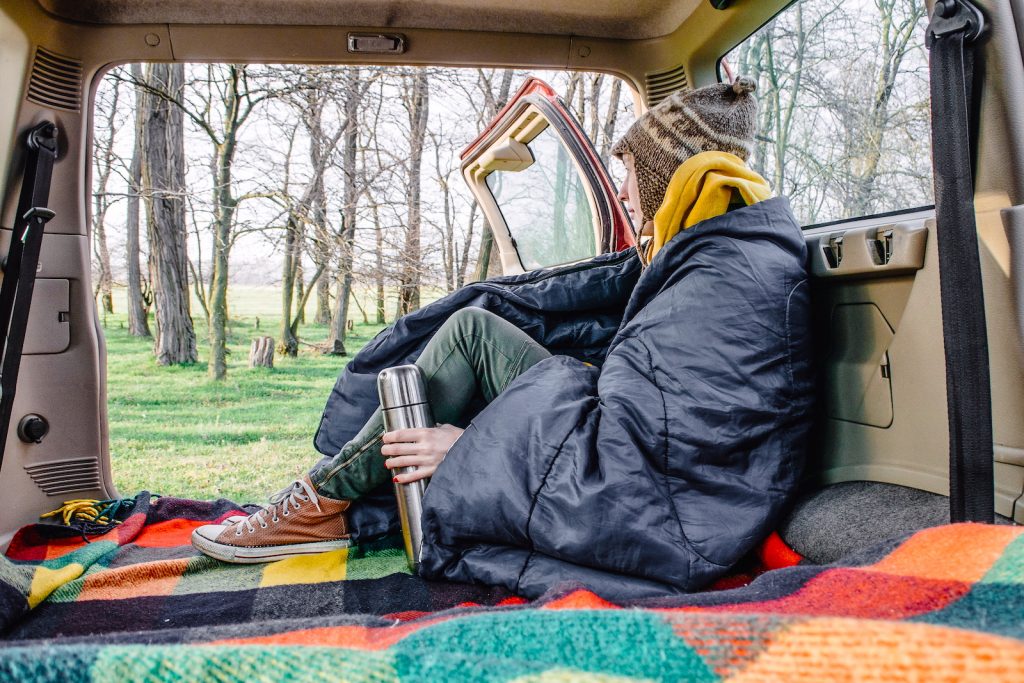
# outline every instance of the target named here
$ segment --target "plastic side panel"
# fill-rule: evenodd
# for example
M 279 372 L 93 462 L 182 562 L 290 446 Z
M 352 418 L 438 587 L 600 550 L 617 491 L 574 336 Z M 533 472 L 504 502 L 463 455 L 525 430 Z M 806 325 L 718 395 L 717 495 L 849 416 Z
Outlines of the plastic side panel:
M 877 228 L 873 227 L 852 228 L 847 230 L 841 229 L 819 236 L 815 243 L 810 244 L 811 271 L 816 277 L 889 276 L 916 271 L 923 266 L 927 236 L 927 231 L 920 225 L 893 224 Z
M 825 363 L 827 412 L 830 418 L 886 428 L 893 423 L 893 409 L 888 352 L 894 332 L 875 304 L 841 304 L 832 310 L 829 339 L 829 354 Z
M 106 497 L 114 492 L 109 483 L 109 463 L 105 430 L 106 408 L 101 369 L 105 361 L 102 342 L 96 325 L 89 276 L 89 242 L 85 236 L 46 234 L 43 241 L 39 281 L 44 283 L 42 290 L 37 287 L 33 303 L 33 314 L 47 312 L 47 301 L 36 298 L 52 283 L 66 293 L 70 317 L 67 324 L 67 343 L 63 352 L 23 355 L 19 381 L 0 479 L 4 513 L 0 519 L 0 544 L 18 527 L 36 521 L 38 514 L 59 505 L 65 499 L 80 497 Z M 17 438 L 14 427 L 27 413 L 38 413 L 50 422 L 50 431 L 40 444 L 25 444 Z M 5 254 L 10 238 L 10 231 L 0 231 L 0 249 Z
M 176 59 L 186 61 L 206 61 L 288 63 L 299 61 L 336 61 L 350 63 L 428 65 L 441 63 L 451 66 L 477 66 L 515 64 L 521 67 L 562 67 L 566 64 L 570 43 L 570 37 L 465 31 L 454 38 L 451 32 L 422 29 L 397 29 L 389 27 L 383 30 L 400 32 L 408 37 L 406 52 L 399 54 L 355 54 L 347 52 L 347 35 L 349 31 L 366 31 L 367 27 L 229 26 L 171 25 L 169 29 Z
M 929 231 L 922 269 L 901 275 L 885 277 L 820 277 L 813 280 L 817 326 L 823 359 L 851 340 L 829 339 L 829 324 L 836 310 L 855 305 L 860 312 L 874 309 L 893 333 L 884 342 L 888 356 L 892 403 L 892 423 L 885 427 L 825 417 L 810 465 L 815 477 L 823 483 L 863 479 L 899 484 L 948 494 L 948 443 L 945 392 L 944 357 L 938 279 L 938 266 L 933 221 L 920 224 Z M 853 402 L 864 386 L 825 386 L 826 395 L 850 395 Z M 858 335 L 871 333 L 855 324 L 841 329 L 843 334 Z M 809 246 L 818 247 L 821 233 L 808 236 Z M 864 346 L 861 339 L 855 345 Z
M 944 355 L 937 252 L 933 219 L 922 223 L 928 233 L 921 269 L 891 276 L 857 274 L 814 278 L 815 314 L 821 334 L 822 358 L 837 352 L 831 346 L 844 340 L 829 339 L 828 324 L 838 306 L 872 304 L 894 331 L 887 350 L 892 396 L 893 423 L 886 428 L 825 417 L 811 464 L 815 477 L 825 483 L 867 478 L 948 494 L 948 436 Z M 1009 250 L 999 211 L 1005 204 L 1005 198 L 981 197 L 977 200 L 981 257 L 992 374 L 993 425 L 996 448 L 996 513 L 1011 517 L 1024 485 L 1024 463 L 1013 460 L 1024 449 L 1024 381 L 1017 338 L 1010 273 Z M 834 379 L 824 389 L 826 396 L 857 395 L 858 386 L 836 386 Z M 830 232 L 827 227 L 808 236 L 809 247 L 820 248 Z M 871 334 L 870 325 L 852 325 L 845 334 Z
M 67 349 L 70 343 L 70 324 L 69 320 L 70 302 L 70 281 L 66 279 L 48 279 L 37 279 L 34 287 L 32 307 L 30 313 L 23 354 L 25 355 L 61 353 Z

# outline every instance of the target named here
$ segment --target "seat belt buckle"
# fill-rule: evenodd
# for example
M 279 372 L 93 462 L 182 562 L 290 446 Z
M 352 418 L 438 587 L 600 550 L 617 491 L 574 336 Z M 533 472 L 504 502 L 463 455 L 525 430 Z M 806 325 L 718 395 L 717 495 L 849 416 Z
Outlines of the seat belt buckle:
M 935 40 L 945 36 L 960 32 L 964 32 L 964 43 L 968 44 L 979 38 L 985 28 L 985 19 L 980 10 L 967 0 L 937 0 L 926 33 L 926 46 L 930 49 Z
M 58 128 L 53 122 L 45 121 L 30 131 L 28 136 L 27 143 L 29 149 L 36 150 L 46 150 L 56 155 L 57 149 L 57 144 Z
M 27 224 L 24 232 L 20 239 L 24 243 L 33 224 L 37 224 L 43 226 L 55 217 L 55 211 L 45 207 L 32 207 L 23 214 L 22 218 Z

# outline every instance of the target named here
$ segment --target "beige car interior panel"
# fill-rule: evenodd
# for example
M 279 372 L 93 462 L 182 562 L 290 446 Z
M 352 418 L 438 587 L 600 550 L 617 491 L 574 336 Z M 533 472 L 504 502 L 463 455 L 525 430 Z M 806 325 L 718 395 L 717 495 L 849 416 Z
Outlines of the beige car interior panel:
M 47 256 L 40 259 L 24 346 L 23 355 L 49 354 L 62 353 L 69 348 L 71 341 L 71 281 L 57 274 L 72 272 L 75 268 L 77 259 L 71 258 L 82 248 L 88 249 L 88 243 L 83 236 L 46 234 L 41 251 Z M 0 233 L 0 254 L 7 255 L 11 232 L 3 229 Z
M 1008 516 L 1000 507 L 1008 508 L 1007 499 L 1019 499 L 1024 491 L 1024 364 L 1014 303 L 1015 293 L 1010 262 L 1010 247 L 1003 223 L 1003 213 L 1009 206 L 1009 198 L 1003 193 L 984 193 L 976 198 L 976 203 L 989 349 L 993 419 L 993 430 L 997 511 Z M 1016 521 L 1024 523 L 1024 516 L 1015 516 Z
M 7 95 L 0 99 L 0 162 L 4 184 L 0 209 L 0 248 L 6 254 L 23 164 L 17 145 L 25 131 L 44 118 L 56 121 L 62 131 L 49 204 L 58 216 L 47 226 L 41 259 L 38 315 L 46 319 L 30 333 L 34 352 L 24 357 L 13 419 L 35 412 L 49 419 L 51 432 L 40 444 L 24 444 L 11 432 L 0 478 L 0 548 L 15 530 L 70 497 L 115 497 L 108 450 L 105 351 L 93 297 L 90 270 L 89 202 L 92 98 L 99 75 L 110 65 L 135 61 L 224 61 L 389 64 L 572 69 L 607 72 L 623 77 L 633 89 L 638 112 L 679 86 L 708 84 L 718 79 L 718 59 L 788 4 L 788 0 L 737 0 L 727 11 L 715 11 L 706 0 L 552 3 L 536 0 L 511 5 L 495 0 L 448 0 L 438 3 L 404 3 L 401 14 L 390 14 L 390 5 L 349 0 L 230 2 L 226 0 L 190 0 L 174 3 L 149 0 L 10 0 L 0 5 L 0 79 Z M 812 228 L 807 233 L 819 346 L 827 379 L 823 424 L 808 467 L 811 478 L 821 483 L 860 479 L 897 483 L 946 494 L 948 463 L 944 354 L 934 226 L 926 213 Z M 992 377 L 997 512 L 1024 522 L 1024 360 L 1012 280 L 1014 267 L 1019 285 L 1024 241 L 1018 207 L 1024 205 L 1024 108 L 1009 105 L 1024 98 L 1024 71 L 1010 3 L 982 0 L 992 19 L 993 35 L 986 45 L 990 64 L 999 64 L 1000 78 L 989 78 L 984 91 L 977 180 L 978 210 Z M 407 49 L 400 53 L 351 54 L 348 50 L 349 33 L 400 33 Z M 827 252 L 840 234 L 843 259 L 831 267 Z M 52 314 L 58 314 L 58 339 L 47 347 Z M 481 201 L 488 219 L 497 227 L 496 209 Z
M 828 346 L 829 354 L 825 362 L 826 374 L 825 381 L 826 413 L 830 419 L 841 420 L 887 429 L 893 422 L 893 405 L 891 385 L 891 367 L 888 351 L 894 337 L 894 331 L 874 303 L 836 305 L 831 312 L 829 339 L 834 341 Z
M 32 306 L 27 327 L 23 351 L 23 355 L 50 354 L 61 353 L 68 349 L 70 342 L 70 280 L 64 279 L 37 278 L 34 288 Z
M 944 494 L 948 492 L 948 436 L 946 420 L 945 371 L 934 220 L 925 213 L 901 217 L 900 224 L 885 224 L 882 219 L 812 229 L 806 234 L 814 279 L 815 318 L 824 338 L 814 340 L 824 351 L 822 363 L 826 416 L 810 467 L 813 479 L 822 484 L 853 480 L 873 480 L 909 486 Z M 1008 249 L 1004 232 L 986 227 L 999 218 L 999 208 L 990 202 L 977 202 L 992 377 L 996 512 L 1023 523 L 1021 498 L 1024 488 L 1024 384 L 1012 305 L 1012 289 L 1005 257 Z M 861 246 L 890 229 L 915 238 L 906 242 L 924 247 L 922 257 L 890 276 L 881 268 L 852 268 L 844 274 L 832 269 L 817 274 L 820 263 L 815 261 L 837 234 Z
M 40 0 L 40 4 L 54 14 L 77 22 L 121 24 L 150 23 L 190 24 L 251 24 L 332 26 L 343 18 L 350 24 L 506 32 L 546 33 L 573 33 L 583 35 L 643 39 L 662 35 L 677 27 L 701 0 L 666 2 L 662 0 L 561 0 L 556 3 L 545 0 L 518 0 L 514 3 L 482 3 L 477 0 L 433 0 L 429 2 L 385 3 L 362 0 L 248 0 L 244 4 L 231 0 L 66 0 Z
M 509 137 L 500 143 L 489 148 L 481 155 L 473 172 L 474 177 L 484 177 L 491 172 L 499 171 L 512 172 L 519 172 L 525 170 L 531 166 L 535 160 L 527 145 L 513 138 Z
M 905 485 L 940 493 L 948 493 L 948 437 L 946 431 L 945 383 L 940 304 L 938 297 L 938 263 L 934 239 L 927 239 L 923 267 L 915 272 L 891 277 L 831 276 L 813 279 L 814 311 L 818 336 L 814 345 L 829 351 L 824 356 L 823 378 L 853 382 L 856 388 L 846 397 L 845 387 L 826 387 L 827 413 L 809 466 L 819 484 L 865 479 Z M 837 339 L 830 335 L 860 334 L 848 325 L 866 320 L 876 327 L 868 339 Z M 807 233 L 808 247 L 816 248 L 837 230 L 826 227 Z M 932 221 L 923 218 L 913 226 L 933 232 Z M 875 228 L 854 225 L 845 227 L 848 233 Z M 836 315 L 843 324 L 835 325 Z
M 904 223 L 836 231 L 820 236 L 810 250 L 811 268 L 812 274 L 817 277 L 870 276 L 889 276 L 919 270 L 923 266 L 927 233 L 923 226 L 914 226 Z

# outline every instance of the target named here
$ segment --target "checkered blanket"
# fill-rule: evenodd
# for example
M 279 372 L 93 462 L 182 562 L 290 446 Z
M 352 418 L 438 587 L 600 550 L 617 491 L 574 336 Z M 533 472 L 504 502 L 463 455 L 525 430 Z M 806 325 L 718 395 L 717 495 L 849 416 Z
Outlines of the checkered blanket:
M 531 605 L 494 588 L 426 582 L 409 574 L 396 540 L 264 565 L 230 566 L 196 555 L 187 541 L 194 526 L 241 512 L 226 500 L 209 503 L 163 498 L 152 501 L 145 493 L 120 527 L 90 541 L 53 526 L 30 526 L 18 533 L 0 564 L 0 621 L 7 639 L 0 643 L 0 681 L 216 680 L 221 681 L 423 680 L 550 681 L 578 680 L 842 680 L 865 679 L 1021 681 L 1024 673 L 1024 529 L 959 524 L 926 530 L 826 568 L 804 565 L 767 572 L 745 587 L 623 606 L 608 603 L 592 593 L 564 588 Z

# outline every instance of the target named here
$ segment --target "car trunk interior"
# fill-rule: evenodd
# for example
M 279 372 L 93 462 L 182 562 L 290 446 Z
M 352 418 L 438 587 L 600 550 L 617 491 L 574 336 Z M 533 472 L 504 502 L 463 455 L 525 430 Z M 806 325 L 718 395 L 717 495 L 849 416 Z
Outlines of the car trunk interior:
M 10 429 L 0 479 L 3 508 L 0 545 L 16 530 L 69 498 L 115 496 L 108 446 L 104 344 L 90 281 L 89 207 L 92 99 L 99 76 L 111 65 L 136 61 L 356 63 L 582 69 L 615 73 L 633 87 L 638 103 L 653 104 L 678 87 L 716 82 L 719 58 L 785 6 L 785 0 L 738 1 L 722 12 L 698 0 L 547 3 L 535 0 L 514 4 L 452 0 L 396 6 L 353 0 L 164 3 L 160 2 L 25 0 L 0 7 L 0 77 L 6 88 L 0 104 L 0 165 L 5 169 L 0 250 L 7 253 L 24 160 L 20 145 L 27 130 L 44 119 L 55 120 L 61 131 L 49 205 L 57 217 L 47 225 L 12 423 L 31 412 L 47 416 L 52 429 L 43 443 L 23 443 Z M 934 212 L 922 210 L 806 229 L 813 276 L 816 336 L 822 379 L 819 422 L 809 460 L 808 490 L 842 482 L 879 482 L 945 495 L 949 487 L 945 364 Z M 992 379 L 996 513 L 1024 523 L 1024 381 L 1014 268 L 1012 246 L 1024 244 L 1019 208 L 1022 186 L 1024 112 L 1007 104 L 1024 89 L 1024 73 L 1018 57 L 1015 67 L 985 81 L 976 194 Z M 356 55 L 346 51 L 348 32 L 399 32 L 407 37 L 407 52 L 396 55 Z M 1011 17 L 996 27 L 986 49 L 990 61 L 1005 64 L 1014 29 Z M 864 506 L 867 497 L 828 498 Z M 902 500 L 887 487 L 876 494 L 887 500 Z M 832 512 L 839 519 L 849 512 L 837 502 Z M 1010 10 L 989 1 L 993 14 Z

